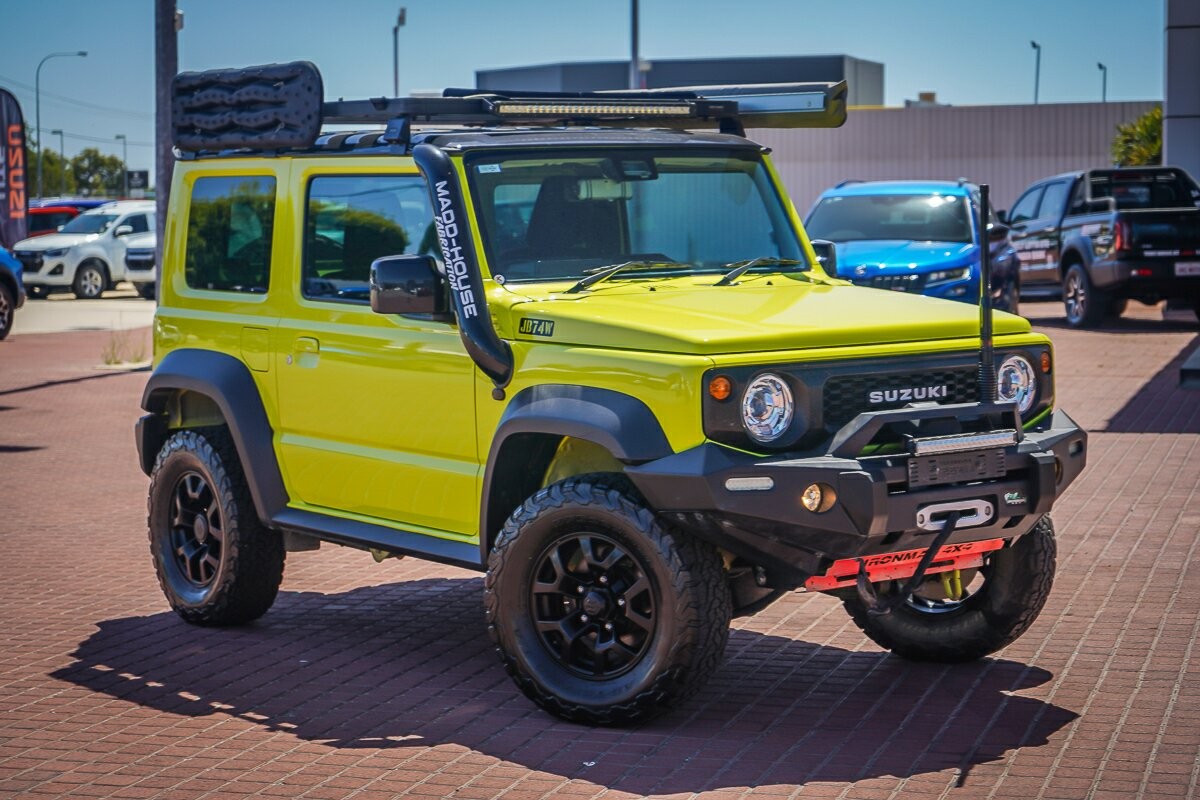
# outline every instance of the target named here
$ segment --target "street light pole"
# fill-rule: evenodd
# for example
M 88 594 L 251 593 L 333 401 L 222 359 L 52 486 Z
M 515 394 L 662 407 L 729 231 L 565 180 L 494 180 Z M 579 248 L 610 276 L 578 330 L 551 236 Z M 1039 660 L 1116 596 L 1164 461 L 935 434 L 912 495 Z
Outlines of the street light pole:
M 640 89 L 641 77 L 639 69 L 639 21 L 638 0 L 631 0 L 631 55 L 629 71 L 629 89 Z
M 62 173 L 60 190 L 60 194 L 65 196 L 67 194 L 66 187 L 66 174 L 64 135 L 64 131 L 60 129 L 50 130 L 50 135 L 57 135 L 60 139 L 60 159 L 62 163 Z
M 1030 41 L 1031 46 L 1035 51 L 1035 76 L 1034 99 L 1034 104 L 1038 104 L 1039 100 L 1040 76 L 1040 68 L 1041 46 L 1035 41 Z
M 127 145 L 127 136 L 124 134 L 117 134 L 114 139 L 121 141 L 123 150 L 122 162 L 123 170 L 123 198 L 127 199 L 129 195 L 128 178 Z
M 398 39 L 399 29 L 405 25 L 406 19 L 406 8 L 402 6 L 399 10 L 396 24 L 393 28 L 393 97 L 399 97 L 398 82 L 398 76 L 399 72 L 398 63 Z
M 52 53 L 41 59 L 35 71 L 35 111 L 37 138 L 38 174 L 37 192 L 39 199 L 43 194 L 42 153 L 40 118 L 40 70 L 47 60 L 58 57 L 84 57 L 88 55 L 87 51 L 70 51 Z
M 1102 74 L 1102 104 L 1107 101 L 1106 94 L 1107 96 L 1107 68 L 1105 64 L 1098 62 L 1097 65 Z

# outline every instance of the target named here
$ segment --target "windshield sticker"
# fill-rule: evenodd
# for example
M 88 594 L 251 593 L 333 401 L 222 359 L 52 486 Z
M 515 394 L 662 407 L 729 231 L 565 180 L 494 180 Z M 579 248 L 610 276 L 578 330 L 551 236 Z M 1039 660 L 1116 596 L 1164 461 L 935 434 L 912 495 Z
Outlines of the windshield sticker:
M 521 334 L 545 337 L 553 337 L 555 322 L 551 320 L 521 317 L 519 321 L 519 333 Z
M 498 164 L 480 164 L 477 168 L 478 173 L 484 174 L 491 173 L 501 173 L 501 165 L 497 163 Z

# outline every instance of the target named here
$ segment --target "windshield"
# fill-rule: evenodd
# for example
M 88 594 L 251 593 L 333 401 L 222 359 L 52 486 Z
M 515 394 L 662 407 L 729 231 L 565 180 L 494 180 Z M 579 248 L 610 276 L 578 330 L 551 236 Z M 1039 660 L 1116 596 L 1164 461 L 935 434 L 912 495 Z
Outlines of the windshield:
M 61 233 L 85 234 L 104 233 L 119 215 L 110 214 L 84 213 L 78 216 L 63 227 Z
M 468 158 L 467 168 L 485 250 L 493 276 L 502 281 L 578 280 L 596 268 L 633 261 L 671 264 L 662 274 L 709 272 L 725 274 L 729 263 L 752 258 L 804 259 L 797 235 L 757 153 L 723 148 L 680 155 L 679 151 L 629 150 L 487 153 Z M 619 280 L 654 276 L 653 269 L 622 270 Z
M 827 197 L 817 204 L 805 226 L 810 237 L 840 242 L 874 240 L 931 241 L 967 243 L 974 241 L 965 198 L 930 194 L 860 195 Z

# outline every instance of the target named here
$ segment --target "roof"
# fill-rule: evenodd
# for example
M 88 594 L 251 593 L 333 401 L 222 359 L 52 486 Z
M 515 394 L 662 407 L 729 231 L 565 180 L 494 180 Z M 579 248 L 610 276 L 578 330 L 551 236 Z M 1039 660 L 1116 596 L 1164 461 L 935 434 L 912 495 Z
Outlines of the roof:
M 156 209 L 156 201 L 133 200 L 135 201 L 113 201 L 86 211 L 83 213 L 125 213 L 133 211 L 145 210 L 152 211 Z
M 918 195 L 937 194 L 955 196 L 967 196 L 978 188 L 973 184 L 965 181 L 909 180 L 891 180 L 889 181 L 847 181 L 822 193 L 821 197 L 838 196 Z

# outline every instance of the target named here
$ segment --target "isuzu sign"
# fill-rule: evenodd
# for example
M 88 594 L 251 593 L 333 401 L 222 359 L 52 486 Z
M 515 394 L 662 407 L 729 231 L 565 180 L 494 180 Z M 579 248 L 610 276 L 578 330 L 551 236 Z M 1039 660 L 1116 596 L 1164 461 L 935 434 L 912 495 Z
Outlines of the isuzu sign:
M 9 249 L 17 242 L 27 238 L 27 163 L 23 116 L 16 98 L 6 90 L 0 89 L 0 244 Z

